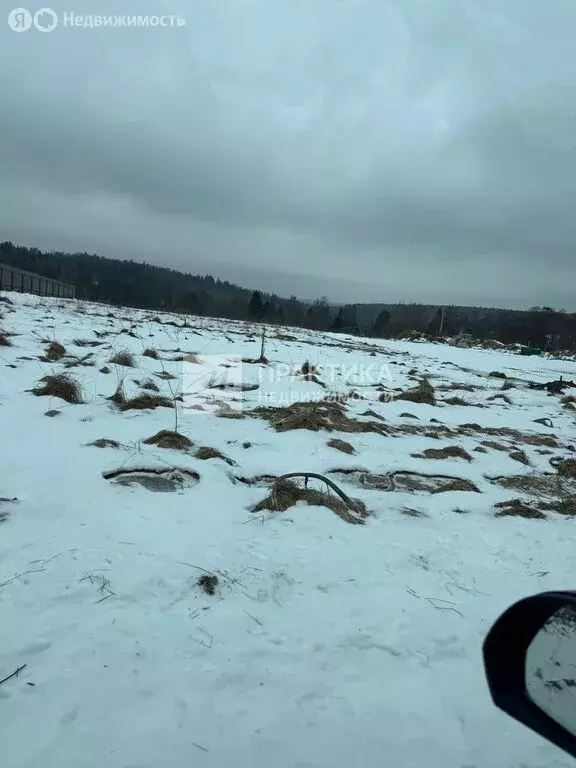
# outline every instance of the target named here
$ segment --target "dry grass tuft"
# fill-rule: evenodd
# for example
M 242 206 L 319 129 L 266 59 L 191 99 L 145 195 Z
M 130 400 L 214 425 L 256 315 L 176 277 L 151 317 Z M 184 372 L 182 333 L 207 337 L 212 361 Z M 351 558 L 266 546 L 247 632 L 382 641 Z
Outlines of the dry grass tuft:
M 554 448 L 559 446 L 557 440 L 554 436 L 538 435 L 522 435 L 521 440 L 526 444 L 536 446 L 545 446 Z
M 401 513 L 407 516 L 419 518 L 427 517 L 426 513 L 420 510 L 412 508 L 402 508 Z
M 514 460 L 519 462 L 525 465 L 530 465 L 530 461 L 528 457 L 525 452 L 521 450 L 516 450 L 518 451 L 513 451 L 509 453 L 509 457 Z
M 424 450 L 422 454 L 415 454 L 412 456 L 420 458 L 438 459 L 461 458 L 471 462 L 474 458 L 465 450 L 459 446 L 446 446 L 448 447 L 438 449 L 432 448 Z
M 92 347 L 101 346 L 103 342 L 95 341 L 97 340 L 90 340 L 77 338 L 73 340 L 74 345 L 81 347 Z
M 135 367 L 135 363 L 133 355 L 129 352 L 124 350 L 116 353 L 110 358 L 109 362 L 114 364 L 119 365 L 126 367 Z
M 576 410 L 576 397 L 569 395 L 571 396 L 566 396 L 561 399 L 564 408 L 568 410 Z
M 56 341 L 52 341 L 48 346 L 45 353 L 45 360 L 52 362 L 56 362 L 66 355 L 66 350 L 63 345 Z
M 99 372 L 103 374 L 109 374 L 111 373 L 111 369 L 107 366 L 103 366 L 100 370 L 99 368 Z
M 142 393 L 119 404 L 121 411 L 154 409 L 160 407 L 173 408 L 173 402 L 167 398 L 157 394 L 153 395 L 145 393 Z
M 466 423 L 458 426 L 458 433 L 468 435 L 472 433 L 479 433 L 491 436 L 495 436 L 508 438 L 517 444 L 521 443 L 534 446 L 559 447 L 555 435 L 528 434 L 509 427 L 488 427 L 473 423 Z
M 509 381 L 504 381 L 502 387 L 502 391 L 508 391 L 515 388 L 515 384 L 513 382 Z
M 231 465 L 233 464 L 232 460 L 225 455 L 219 450 L 215 448 L 206 446 L 202 446 L 198 448 L 195 454 L 196 458 L 201 460 L 220 459 Z
M 197 583 L 203 590 L 207 594 L 211 596 L 215 595 L 216 593 L 219 582 L 218 576 L 211 573 L 207 573 L 202 575 L 198 578 Z
M 436 401 L 434 389 L 430 383 L 426 378 L 423 378 L 417 387 L 396 395 L 395 399 L 417 403 L 432 405 L 436 405 Z
M 494 402 L 498 400 L 499 400 L 509 405 L 513 404 L 509 397 L 508 397 L 504 394 L 500 392 L 489 397 L 487 401 Z
M 497 371 L 492 371 L 487 375 L 491 378 L 503 379 L 507 379 L 507 375 L 505 373 Z
M 562 493 L 560 497 L 552 501 L 540 503 L 544 509 L 551 510 L 566 516 L 576 516 L 576 494 Z
M 48 396 L 57 397 L 71 404 L 79 404 L 83 403 L 81 391 L 79 384 L 72 378 L 62 373 L 57 375 L 49 375 L 45 376 L 40 380 L 44 386 L 39 385 L 32 390 L 32 393 L 37 396 Z
M 118 406 L 122 406 L 126 403 L 127 399 L 124 390 L 123 385 L 119 384 L 117 388 L 113 394 L 109 397 L 107 399 L 111 402 Z
M 150 378 L 140 383 L 141 388 L 147 390 L 157 392 L 161 391 L 160 390 L 159 386 Z
M 504 444 L 489 440 L 484 440 L 486 441 L 482 441 L 482 445 L 488 448 L 499 451 L 504 452 L 508 452 L 510 448 L 504 445 Z
M 342 403 L 332 400 L 325 400 L 316 402 L 296 402 L 289 406 L 276 408 L 265 406 L 261 406 L 251 411 L 252 415 L 268 420 L 271 426 L 278 432 L 282 432 L 301 429 L 313 431 L 338 431 L 348 433 L 375 432 L 381 434 L 387 434 L 388 430 L 383 424 L 373 421 L 362 421 L 349 418 Z
M 332 439 L 327 442 L 328 447 L 333 448 L 347 454 L 354 454 L 355 452 L 353 446 L 349 443 L 343 440 L 339 439 Z
M 93 446 L 99 448 L 112 448 L 117 449 L 120 447 L 120 443 L 116 440 L 104 438 L 100 438 L 88 444 L 89 446 Z
M 12 344 L 8 337 L 8 335 L 4 332 L 0 332 L 0 347 L 8 347 L 12 346 Z
M 155 445 L 160 448 L 187 451 L 192 445 L 192 441 L 185 436 L 177 432 L 168 430 L 162 430 L 154 435 L 144 440 L 143 443 L 149 445 Z
M 511 490 L 519 491 L 528 494 L 548 494 L 557 492 L 557 477 L 553 475 L 542 475 L 531 474 L 527 475 L 521 475 L 503 476 L 491 478 L 492 481 L 504 488 Z
M 154 359 L 158 359 L 159 358 L 159 354 L 157 350 L 150 348 L 148 348 L 144 350 L 143 355 L 144 356 Z
M 461 491 L 468 492 L 473 492 L 480 493 L 480 491 L 472 481 L 461 478 L 453 479 L 448 481 L 432 491 L 432 494 Z
M 494 506 L 500 509 L 496 513 L 495 517 L 514 516 L 518 516 L 533 519 L 546 519 L 546 515 L 538 509 L 529 506 L 519 499 L 512 499 L 512 500 L 501 502 Z
M 473 392 L 477 390 L 477 387 L 471 384 L 463 383 L 451 383 L 453 384 L 448 384 L 437 387 L 438 391 L 460 391 Z
M 61 414 L 61 411 L 55 409 L 51 409 L 51 410 L 46 411 L 44 415 L 50 418 L 56 417 L 57 416 Z
M 557 468 L 558 474 L 562 477 L 576 478 L 576 459 L 566 459 L 559 464 Z
M 326 507 L 350 524 L 363 524 L 368 513 L 362 501 L 354 500 L 357 509 L 352 511 L 342 500 L 331 495 L 326 492 L 304 488 L 289 480 L 277 480 L 272 488 L 268 496 L 252 508 L 253 512 L 265 510 L 274 511 L 285 511 L 300 502 L 304 502 L 309 505 Z
M 162 380 L 173 380 L 177 378 L 176 376 L 166 371 L 161 371 L 163 372 L 157 373 L 155 375 L 156 377 Z
M 310 361 L 305 361 L 301 368 L 300 373 L 302 376 L 306 377 L 317 373 L 317 367 L 312 364 L 308 362 Z
M 457 406 L 468 406 L 471 404 L 464 399 L 458 396 L 453 396 L 455 397 L 448 398 L 442 401 L 444 403 L 448 405 Z

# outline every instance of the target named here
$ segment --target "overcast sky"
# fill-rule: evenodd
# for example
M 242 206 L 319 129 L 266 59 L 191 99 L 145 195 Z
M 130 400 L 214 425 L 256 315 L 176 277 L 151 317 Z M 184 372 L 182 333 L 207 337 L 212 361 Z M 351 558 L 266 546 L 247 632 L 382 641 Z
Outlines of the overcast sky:
M 47 249 L 84 250 L 107 256 L 151 261 L 191 272 L 207 272 L 252 287 L 309 298 L 324 294 L 334 301 L 415 301 L 483 304 L 516 307 L 544 304 L 576 310 L 576 9 L 574 0 L 135 0 L 85 0 L 79 8 L 56 0 L 51 7 L 59 14 L 179 14 L 187 23 L 183 28 L 57 28 L 51 32 L 12 32 L 5 20 L 12 3 L 0 0 L 4 18 L 0 30 L 0 238 Z

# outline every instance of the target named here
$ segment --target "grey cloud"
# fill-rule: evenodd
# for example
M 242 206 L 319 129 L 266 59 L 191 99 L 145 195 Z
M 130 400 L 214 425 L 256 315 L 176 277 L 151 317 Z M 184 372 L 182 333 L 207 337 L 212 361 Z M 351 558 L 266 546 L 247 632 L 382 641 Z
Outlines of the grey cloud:
M 0 92 L 4 112 L 0 121 L 0 193 L 11 202 L 0 214 L 1 231 L 52 243 L 75 242 L 76 248 L 162 261 L 194 271 L 207 263 L 224 276 L 258 287 L 330 294 L 339 300 L 392 299 L 492 303 L 567 303 L 566 281 L 576 278 L 574 206 L 576 202 L 574 111 L 576 9 L 558 0 L 546 3 L 487 0 L 481 4 L 439 1 L 329 0 L 290 3 L 226 0 L 160 9 L 150 2 L 123 4 L 121 13 L 180 13 L 189 22 L 185 28 L 157 30 L 59 30 L 46 34 L 0 32 Z M 54 211 L 30 221 L 30 199 L 50 201 L 41 209 Z

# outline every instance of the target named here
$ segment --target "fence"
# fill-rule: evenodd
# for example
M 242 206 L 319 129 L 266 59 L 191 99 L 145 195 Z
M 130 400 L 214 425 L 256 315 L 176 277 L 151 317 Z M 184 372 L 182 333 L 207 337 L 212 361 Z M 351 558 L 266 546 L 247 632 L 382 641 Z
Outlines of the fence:
M 33 273 L 22 270 L 0 263 L 0 289 L 31 293 L 43 296 L 53 296 L 67 298 L 76 298 L 76 286 L 62 282 Z

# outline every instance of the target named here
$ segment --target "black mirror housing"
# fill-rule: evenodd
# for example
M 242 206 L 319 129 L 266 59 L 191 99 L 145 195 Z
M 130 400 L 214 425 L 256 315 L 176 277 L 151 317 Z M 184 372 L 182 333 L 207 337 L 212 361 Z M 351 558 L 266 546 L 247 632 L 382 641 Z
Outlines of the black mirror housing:
M 544 592 L 522 600 L 510 607 L 494 624 L 484 642 L 483 651 L 485 671 L 490 692 L 495 705 L 511 716 L 576 758 L 576 736 L 534 702 L 528 692 L 526 680 L 526 661 L 529 648 L 550 619 L 559 612 L 568 609 L 576 616 L 576 591 Z M 575 644 L 575 655 L 574 662 L 576 666 L 576 623 L 571 631 Z M 576 725 L 576 695 L 574 701 L 574 722 Z

